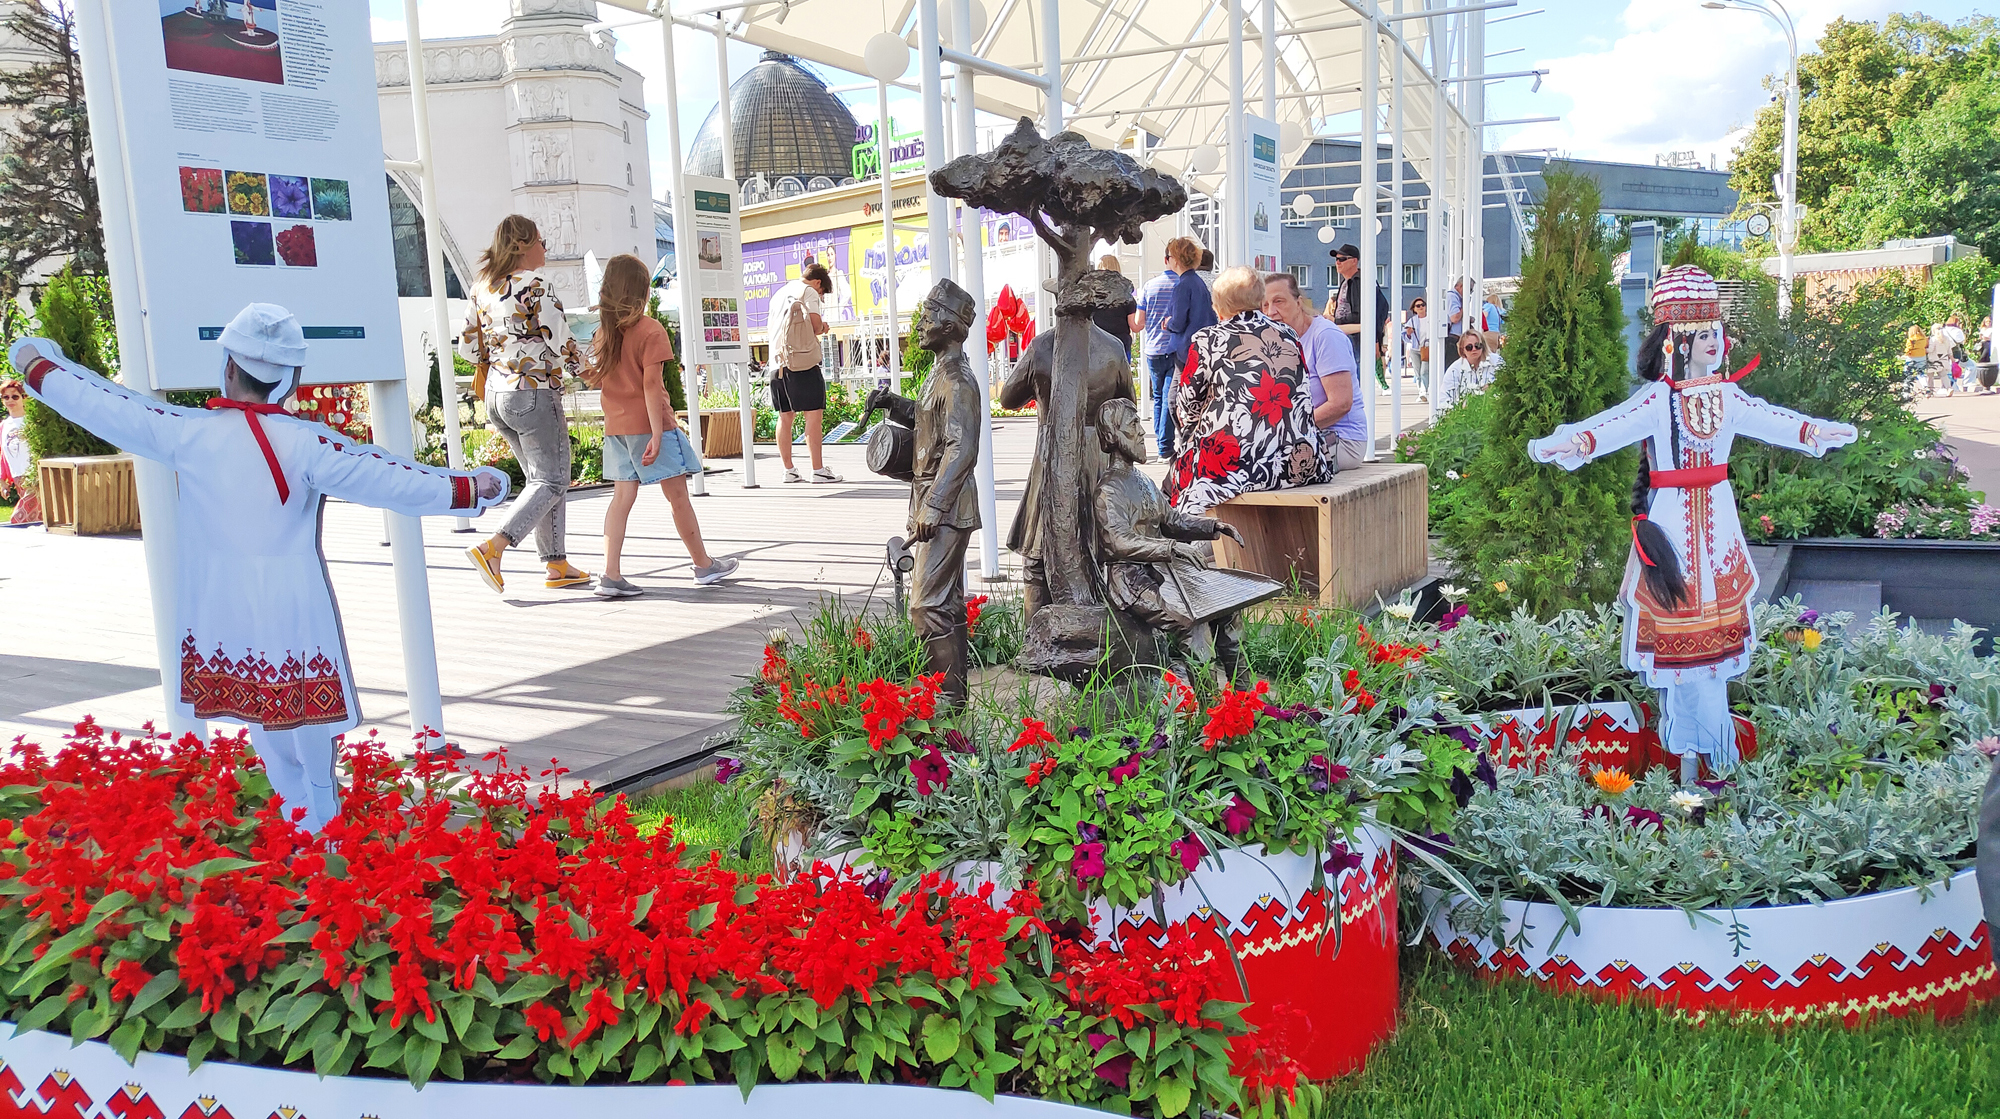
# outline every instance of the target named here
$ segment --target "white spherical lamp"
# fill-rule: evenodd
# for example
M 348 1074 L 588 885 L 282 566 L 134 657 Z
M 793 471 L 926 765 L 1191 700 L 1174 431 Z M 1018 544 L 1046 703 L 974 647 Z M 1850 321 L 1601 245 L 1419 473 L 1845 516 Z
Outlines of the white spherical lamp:
M 1325 244 L 1331 244 L 1335 239 L 1335 234 L 1333 228 L 1329 225 L 1320 227 L 1317 233 L 1317 238 L 1320 243 Z
M 1295 121 L 1285 121 L 1280 126 L 1280 142 L 1282 150 L 1289 152 L 1298 148 L 1305 140 L 1305 129 Z
M 907 72 L 911 53 L 906 43 L 898 36 L 885 31 L 870 38 L 864 46 L 864 59 L 869 73 L 879 82 L 894 82 L 900 80 Z
M 1221 151 L 1213 145 L 1203 144 L 1194 148 L 1190 155 L 1188 166 L 1193 173 L 1199 175 L 1206 175 L 1215 171 L 1221 165 Z
M 1302 219 L 1309 218 L 1317 208 L 1317 201 L 1311 194 L 1303 192 L 1294 196 L 1291 203 L 1292 212 Z
M 941 45 L 955 49 L 957 45 L 955 26 L 955 4 L 945 0 L 939 4 L 939 27 Z M 970 0 L 970 32 L 969 39 L 975 48 L 987 28 L 987 12 L 981 0 Z

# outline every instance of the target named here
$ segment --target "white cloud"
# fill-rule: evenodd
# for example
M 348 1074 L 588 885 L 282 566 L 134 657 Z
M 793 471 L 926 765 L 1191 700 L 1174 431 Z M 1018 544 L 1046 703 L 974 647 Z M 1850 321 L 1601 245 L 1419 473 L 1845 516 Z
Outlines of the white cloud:
M 1765 75 L 1781 72 L 1787 64 L 1786 38 L 1774 20 L 1751 12 L 1706 10 L 1693 1 L 1630 0 L 1621 18 L 1621 34 L 1603 49 L 1537 60 L 1532 66 L 1550 70 L 1543 87 L 1545 102 L 1510 100 L 1508 115 L 1563 115 L 1560 121 L 1496 130 L 1488 140 L 1493 147 L 1511 149 L 1551 147 L 1581 158 L 1651 163 L 1656 153 L 1691 150 L 1706 164 L 1711 153 L 1725 165 L 1761 105 L 1772 95 L 1762 85 Z M 1801 52 L 1809 51 L 1826 24 L 1838 15 L 1854 20 L 1878 20 L 1895 6 L 1888 0 L 1794 0 Z M 1534 111 L 1514 114 L 1516 106 Z

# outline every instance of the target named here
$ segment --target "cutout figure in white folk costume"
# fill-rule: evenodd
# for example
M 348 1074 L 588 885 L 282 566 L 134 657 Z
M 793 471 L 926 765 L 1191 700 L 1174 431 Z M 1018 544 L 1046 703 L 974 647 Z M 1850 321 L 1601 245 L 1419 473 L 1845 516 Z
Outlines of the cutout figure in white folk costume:
M 1622 584 L 1624 662 L 1661 696 L 1661 738 L 1666 749 L 1681 756 L 1681 780 L 1692 783 L 1704 757 L 1718 773 L 1739 762 L 1726 684 L 1746 670 L 1756 637 L 1749 611 L 1757 586 L 1728 478 L 1727 462 L 1732 441 L 1739 435 L 1818 456 L 1856 439 L 1854 427 L 1801 415 L 1745 393 L 1735 383 L 1756 366 L 1756 359 L 1734 374 L 1725 374 L 1727 345 L 1716 281 L 1697 267 L 1681 266 L 1662 272 L 1652 297 L 1656 326 L 1641 350 L 1637 367 L 1646 384 L 1620 404 L 1528 444 L 1534 459 L 1571 469 L 1644 440 L 1633 502 L 1633 549 Z
M 477 512 L 505 498 L 506 475 L 487 467 L 470 474 L 434 469 L 387 456 L 374 447 L 356 444 L 333 428 L 285 415 L 279 403 L 298 386 L 307 347 L 297 320 L 281 306 L 251 303 L 221 334 L 222 397 L 208 401 L 208 410 L 181 408 L 128 390 L 68 360 L 55 343 L 37 337 L 18 340 L 8 355 L 34 395 L 61 414 L 124 450 L 178 471 L 179 546 L 176 616 L 181 631 L 180 660 L 164 674 L 167 692 L 185 716 L 243 722 L 286 810 L 307 809 L 302 826 L 314 832 L 339 813 L 332 738 L 358 725 L 359 709 L 339 617 L 320 548 L 321 505 L 327 496 L 416 516 Z

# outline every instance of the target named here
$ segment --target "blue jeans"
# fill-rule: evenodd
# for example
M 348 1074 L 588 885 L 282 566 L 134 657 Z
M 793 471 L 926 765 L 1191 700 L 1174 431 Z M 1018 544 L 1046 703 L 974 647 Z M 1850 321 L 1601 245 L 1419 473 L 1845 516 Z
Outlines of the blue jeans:
M 1172 413 L 1169 405 L 1174 378 L 1180 369 L 1181 354 L 1172 351 L 1158 355 L 1146 355 L 1144 359 L 1150 382 L 1153 405 L 1153 422 L 1157 446 L 1163 458 L 1171 459 L 1175 452 L 1175 434 Z

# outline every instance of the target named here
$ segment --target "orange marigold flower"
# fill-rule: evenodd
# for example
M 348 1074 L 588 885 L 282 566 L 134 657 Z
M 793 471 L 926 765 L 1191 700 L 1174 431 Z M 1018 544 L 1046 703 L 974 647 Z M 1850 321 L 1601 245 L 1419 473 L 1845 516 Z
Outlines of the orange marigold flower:
M 1592 780 L 1603 791 L 1612 796 L 1620 796 L 1634 785 L 1634 779 L 1619 768 L 1597 768 L 1592 775 Z

